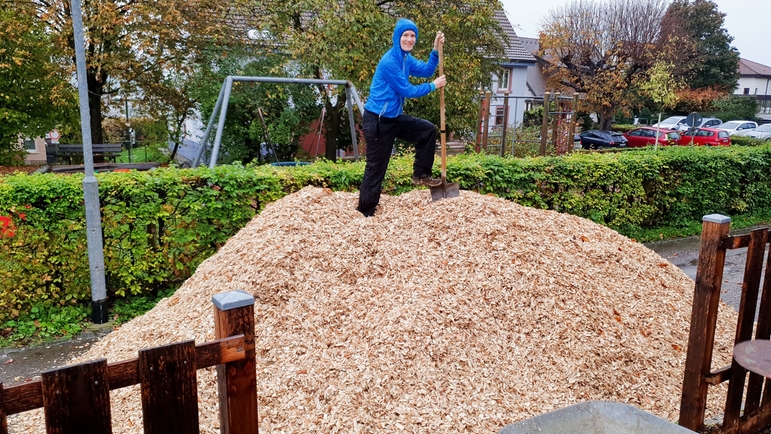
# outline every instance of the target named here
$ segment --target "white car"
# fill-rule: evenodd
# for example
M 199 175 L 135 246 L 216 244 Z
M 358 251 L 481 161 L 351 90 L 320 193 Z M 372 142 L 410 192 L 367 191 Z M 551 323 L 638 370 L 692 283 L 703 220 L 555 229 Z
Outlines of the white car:
M 663 129 L 677 129 L 678 124 L 682 124 L 685 120 L 687 116 L 672 116 L 663 120 L 658 124 L 653 124 L 649 126 L 653 127 L 657 127 Z
M 753 121 L 739 120 L 734 120 L 723 123 L 715 128 L 720 129 L 726 131 L 731 135 L 742 131 L 754 129 L 758 127 L 757 123 Z
M 763 140 L 771 140 L 771 124 L 763 124 L 754 129 L 748 130 L 744 130 L 740 132 L 735 133 L 736 136 L 743 136 L 755 138 Z
M 703 117 L 701 123 L 695 124 L 694 128 L 721 128 L 721 124 L 723 123 L 720 119 L 716 118 L 708 117 Z M 682 132 L 689 130 L 692 126 L 688 124 L 684 122 L 677 124 L 676 130 Z

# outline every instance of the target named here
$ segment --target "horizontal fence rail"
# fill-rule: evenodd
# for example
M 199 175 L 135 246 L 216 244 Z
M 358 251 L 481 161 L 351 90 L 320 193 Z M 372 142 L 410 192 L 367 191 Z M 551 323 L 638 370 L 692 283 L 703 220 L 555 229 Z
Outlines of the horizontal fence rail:
M 146 349 L 138 350 L 138 358 L 110 363 L 102 359 L 42 372 L 41 379 L 8 387 L 0 383 L 0 434 L 8 434 L 7 416 L 40 408 L 44 409 L 47 432 L 59 434 L 95 434 L 112 433 L 109 391 L 139 384 L 141 388 L 142 414 L 145 434 L 173 433 L 178 434 L 196 434 L 200 432 L 198 416 L 197 370 L 217 366 L 220 410 L 220 425 L 224 434 L 258 433 L 258 423 L 254 337 L 254 297 L 242 291 L 234 291 L 213 296 L 216 339 L 196 345 L 192 340 Z
M 214 340 L 196 345 L 195 350 L 197 368 L 201 369 L 245 359 L 244 347 L 244 335 L 238 335 L 232 337 Z M 4 408 L 7 416 L 43 407 L 42 380 L 35 380 L 24 384 L 14 385 L 5 388 Z M 110 391 L 134 385 L 140 384 L 139 371 L 139 358 L 107 364 L 106 376 Z

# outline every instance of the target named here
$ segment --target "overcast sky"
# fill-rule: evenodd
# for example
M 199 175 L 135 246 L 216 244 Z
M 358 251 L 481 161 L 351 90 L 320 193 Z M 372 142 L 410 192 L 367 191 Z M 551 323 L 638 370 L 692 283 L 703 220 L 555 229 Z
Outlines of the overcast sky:
M 767 21 L 771 14 L 771 0 L 713 0 L 718 6 L 719 11 L 726 14 L 724 25 L 730 35 L 734 37 L 733 46 L 739 50 L 741 57 L 771 67 L 771 40 L 768 36 L 771 31 L 768 27 Z M 530 37 L 537 37 L 541 22 L 551 9 L 559 8 L 571 3 L 571 0 L 501 0 L 511 23 L 519 36 Z

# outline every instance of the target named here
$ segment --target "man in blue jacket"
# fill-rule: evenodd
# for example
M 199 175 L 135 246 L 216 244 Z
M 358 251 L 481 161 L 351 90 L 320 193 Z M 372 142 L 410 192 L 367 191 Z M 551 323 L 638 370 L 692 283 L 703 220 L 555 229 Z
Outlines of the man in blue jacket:
M 390 158 L 395 138 L 415 143 L 416 151 L 412 180 L 415 185 L 438 186 L 442 180 L 431 177 L 436 141 L 436 126 L 431 122 L 401 113 L 406 98 L 418 98 L 446 85 L 446 79 L 444 75 L 431 82 L 414 85 L 408 80 L 410 76 L 428 78 L 434 74 L 439 61 L 438 47 L 445 42 L 443 32 L 437 32 L 433 49 L 427 63 L 416 59 L 410 53 L 418 40 L 418 29 L 414 22 L 401 18 L 396 24 L 393 35 L 393 47 L 383 55 L 375 71 L 363 117 L 363 127 L 366 144 L 366 166 L 360 190 L 358 210 L 367 217 L 373 215 L 379 202 L 382 184 Z

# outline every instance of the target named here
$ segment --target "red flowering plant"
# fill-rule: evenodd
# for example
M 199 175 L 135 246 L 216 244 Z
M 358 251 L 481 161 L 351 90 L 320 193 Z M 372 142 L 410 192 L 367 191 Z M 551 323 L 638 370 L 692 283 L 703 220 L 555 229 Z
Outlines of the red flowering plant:
M 11 216 L 0 215 L 0 238 L 7 237 L 13 237 L 16 231 L 16 227 L 13 223 Z
M 15 236 L 17 231 L 17 227 L 14 223 L 13 218 L 14 212 L 18 217 L 18 219 L 22 221 L 26 221 L 27 214 L 23 212 L 16 212 L 15 208 L 11 208 L 11 213 L 8 215 L 0 215 L 0 238 L 6 237 L 10 238 Z M 25 205 L 26 210 L 32 207 L 29 205 Z

